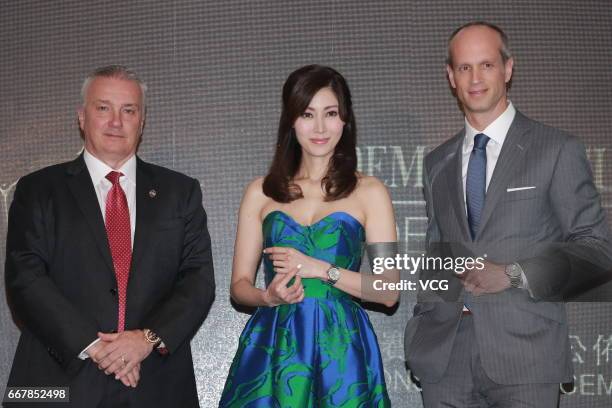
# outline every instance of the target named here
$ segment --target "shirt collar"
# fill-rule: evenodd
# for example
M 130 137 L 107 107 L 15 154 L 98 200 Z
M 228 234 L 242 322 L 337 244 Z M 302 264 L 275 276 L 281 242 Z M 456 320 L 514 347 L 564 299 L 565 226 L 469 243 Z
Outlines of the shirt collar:
M 93 182 L 94 186 L 98 185 L 103 180 L 104 180 L 109 172 L 114 171 L 110 166 L 100 160 L 90 153 L 84 147 L 84 159 L 85 163 Z M 136 156 L 132 155 L 123 165 L 118 171 L 122 173 L 125 176 L 127 180 L 135 185 L 136 181 Z
M 473 143 L 475 135 L 482 133 L 489 137 L 493 141 L 500 146 L 502 146 L 504 142 L 509 129 L 516 114 L 516 110 L 511 102 L 509 101 L 508 106 L 505 111 L 482 131 L 478 131 L 471 126 L 466 117 L 465 122 L 465 135 L 463 147 L 464 147 L 464 151 L 471 151 L 473 147 Z

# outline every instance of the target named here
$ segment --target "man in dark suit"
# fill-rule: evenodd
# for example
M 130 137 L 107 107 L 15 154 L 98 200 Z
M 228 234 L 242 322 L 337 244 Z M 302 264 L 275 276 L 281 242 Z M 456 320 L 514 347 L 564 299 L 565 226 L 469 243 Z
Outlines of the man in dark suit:
M 609 230 L 582 142 L 570 135 L 532 120 L 517 111 L 507 98 L 507 84 L 511 81 L 514 62 L 503 31 L 490 23 L 477 22 L 464 25 L 455 31 L 449 41 L 447 75 L 465 114 L 465 129 L 431 152 L 425 159 L 424 186 L 428 219 L 427 242 L 429 256 L 483 257 L 482 267 L 475 266 L 455 279 L 458 298 L 449 299 L 440 294 L 422 293 L 406 330 L 405 345 L 407 361 L 415 376 L 420 379 L 425 407 L 556 407 L 559 399 L 559 383 L 572 381 L 572 368 L 564 304 L 542 301 L 561 293 L 572 278 L 610 269 L 612 254 Z
M 61 386 L 70 388 L 70 406 L 76 407 L 199 407 L 190 347 L 190 342 L 211 307 L 215 289 L 210 242 L 199 182 L 182 174 L 144 162 L 135 155 L 144 125 L 146 85 L 132 71 L 120 66 L 108 66 L 94 71 L 85 81 L 82 88 L 83 106 L 79 109 L 78 117 L 84 143 L 84 152 L 74 161 L 44 168 L 20 179 L 9 214 L 5 276 L 9 301 L 20 326 L 21 333 L 7 387 Z

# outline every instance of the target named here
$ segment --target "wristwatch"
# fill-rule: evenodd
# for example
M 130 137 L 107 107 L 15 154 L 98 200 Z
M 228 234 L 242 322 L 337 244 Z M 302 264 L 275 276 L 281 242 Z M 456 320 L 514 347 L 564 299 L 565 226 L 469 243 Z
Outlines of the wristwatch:
M 155 333 L 149 329 L 145 329 L 143 330 L 144 334 L 144 337 L 147 342 L 151 344 L 155 347 L 161 343 L 162 339 Z
M 340 274 L 340 269 L 336 266 L 332 264 L 330 267 L 327 271 L 327 282 L 332 286 L 336 284 L 336 283 L 340 278 L 341 272 Z
M 510 281 L 510 286 L 513 288 L 520 288 L 522 285 L 522 278 L 523 270 L 521 266 L 516 262 L 513 263 L 505 266 L 505 273 L 508 277 Z

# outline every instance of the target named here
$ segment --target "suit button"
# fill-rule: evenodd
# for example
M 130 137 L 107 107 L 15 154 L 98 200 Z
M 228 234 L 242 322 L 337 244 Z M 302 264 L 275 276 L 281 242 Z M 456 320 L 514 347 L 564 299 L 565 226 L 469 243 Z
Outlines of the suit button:
M 117 290 L 116 288 L 112 288 L 111 287 L 110 292 L 113 296 L 116 296 L 117 294 Z

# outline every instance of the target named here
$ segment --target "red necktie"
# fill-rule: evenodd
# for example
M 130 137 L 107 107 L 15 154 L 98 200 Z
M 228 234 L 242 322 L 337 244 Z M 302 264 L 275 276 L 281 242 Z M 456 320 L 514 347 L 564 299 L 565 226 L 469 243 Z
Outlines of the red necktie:
M 115 171 L 111 171 L 105 176 L 113 185 L 107 195 L 106 202 L 105 217 L 107 236 L 113 261 L 118 289 L 118 321 L 117 332 L 123 331 L 125 322 L 125 312 L 127 292 L 127 286 L 132 254 L 131 239 L 130 216 L 126 196 L 119 182 L 120 177 L 124 174 Z

